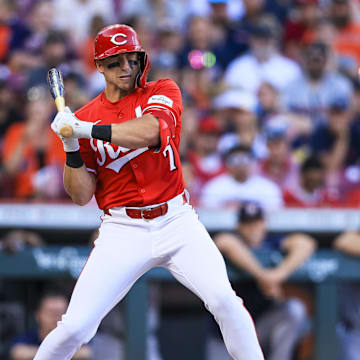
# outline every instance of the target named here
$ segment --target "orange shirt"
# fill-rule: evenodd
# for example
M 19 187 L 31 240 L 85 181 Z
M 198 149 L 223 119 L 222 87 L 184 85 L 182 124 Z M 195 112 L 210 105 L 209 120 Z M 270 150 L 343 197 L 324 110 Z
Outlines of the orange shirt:
M 161 144 L 158 149 L 148 148 L 129 149 L 99 140 L 80 139 L 80 151 L 88 171 L 95 173 L 97 180 L 95 196 L 100 209 L 107 209 L 119 206 L 145 206 L 164 202 L 183 192 L 184 188 L 179 152 L 181 125 L 182 101 L 180 91 L 177 85 L 170 79 L 162 79 L 155 82 L 148 82 L 144 89 L 138 87 L 130 94 L 113 103 L 109 102 L 103 93 L 97 97 L 77 112 L 76 116 L 81 120 L 104 124 L 121 123 L 152 112 L 159 119 Z
M 335 48 L 339 54 L 347 55 L 350 56 L 356 60 L 357 64 L 360 65 L 360 24 L 352 23 L 337 33 L 337 37 L 335 43 Z
M 15 190 L 15 196 L 21 198 L 30 197 L 33 193 L 33 187 L 32 180 L 34 175 L 39 169 L 39 161 L 36 154 L 36 151 L 32 145 L 27 145 L 23 151 L 23 160 L 22 165 L 15 178 L 15 182 L 14 186 Z M 49 139 L 46 149 L 44 159 L 45 166 L 50 165 L 59 165 L 59 167 L 63 167 L 65 162 L 65 155 L 61 141 L 55 133 L 49 127 L 47 130 L 47 135 Z M 17 123 L 10 126 L 4 137 L 2 158 L 5 160 L 9 159 L 22 139 L 25 128 L 25 123 Z M 44 133 L 39 136 L 45 136 Z

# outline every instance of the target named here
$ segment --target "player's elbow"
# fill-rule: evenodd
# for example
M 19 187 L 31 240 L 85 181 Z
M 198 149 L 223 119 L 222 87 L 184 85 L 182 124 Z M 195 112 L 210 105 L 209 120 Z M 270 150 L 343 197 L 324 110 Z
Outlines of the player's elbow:
M 317 244 L 314 238 L 306 234 L 300 233 L 295 233 L 287 237 L 284 246 L 290 251 L 307 253 L 309 256 L 316 251 L 317 247 Z
M 85 188 L 75 189 L 70 186 L 65 186 L 65 189 L 67 193 L 75 204 L 82 206 L 83 206 L 89 203 L 93 196 L 94 192 L 89 190 Z
M 71 196 L 72 201 L 76 204 L 80 206 L 84 206 L 89 203 L 92 197 L 92 195 L 88 194 L 80 194 L 72 195 L 68 194 Z

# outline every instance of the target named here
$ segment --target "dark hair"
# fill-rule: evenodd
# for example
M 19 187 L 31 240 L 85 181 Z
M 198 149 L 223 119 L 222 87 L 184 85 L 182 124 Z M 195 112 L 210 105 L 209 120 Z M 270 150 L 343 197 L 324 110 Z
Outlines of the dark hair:
M 67 40 L 66 34 L 64 32 L 55 30 L 51 30 L 47 35 L 46 39 L 45 40 L 45 44 L 48 45 L 48 44 L 61 43 L 66 44 Z
M 231 155 L 237 152 L 244 152 L 250 154 L 248 155 L 252 155 L 252 150 L 249 146 L 241 144 L 239 144 L 232 147 L 226 152 L 224 156 L 225 160 Z
M 45 300 L 51 298 L 56 298 L 61 297 L 67 300 L 68 300 L 68 296 L 61 290 L 56 288 L 47 288 L 42 294 L 38 301 L 36 308 L 36 310 L 39 310 Z
M 304 173 L 310 170 L 322 170 L 324 169 L 324 165 L 323 163 L 318 156 L 312 155 L 305 160 L 301 166 L 301 173 Z

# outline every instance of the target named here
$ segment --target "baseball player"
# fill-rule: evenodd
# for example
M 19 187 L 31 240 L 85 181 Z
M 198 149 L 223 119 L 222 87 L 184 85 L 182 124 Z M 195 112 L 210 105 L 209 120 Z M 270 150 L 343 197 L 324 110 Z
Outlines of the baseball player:
M 56 328 L 45 338 L 34 360 L 61 360 L 70 359 L 76 350 L 94 336 L 102 319 L 126 294 L 137 279 L 146 272 L 156 266 L 167 268 L 179 281 L 200 297 L 218 322 L 228 351 L 235 360 L 262 360 L 263 356 L 257 338 L 252 320 L 242 302 L 231 288 L 223 259 L 189 202 L 184 186 L 178 149 L 180 140 L 182 104 L 180 90 L 171 79 L 162 79 L 155 82 L 146 82 L 150 64 L 146 53 L 139 42 L 135 30 L 125 25 L 112 25 L 100 30 L 95 41 L 95 62 L 98 70 L 105 78 L 106 88 L 101 94 L 74 114 L 69 109 L 56 115 L 51 127 L 59 136 L 62 125 L 71 125 L 74 136 L 62 139 L 67 157 L 64 172 L 64 187 L 76 204 L 85 205 L 95 195 L 98 205 L 104 212 L 98 238 L 74 289 L 68 309 Z

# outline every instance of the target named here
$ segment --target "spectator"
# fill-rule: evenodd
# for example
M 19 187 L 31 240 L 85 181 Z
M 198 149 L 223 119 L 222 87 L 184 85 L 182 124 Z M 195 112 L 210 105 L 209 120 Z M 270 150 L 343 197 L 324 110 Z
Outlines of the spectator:
M 100 15 L 104 19 L 106 24 L 112 23 L 115 18 L 114 10 L 112 0 L 63 0 L 54 2 L 54 11 L 56 15 L 54 19 L 54 30 L 65 32 L 70 39 L 74 42 L 76 46 L 81 46 L 82 42 L 86 39 L 90 26 L 91 19 L 96 15 Z
M 86 104 L 89 100 L 88 96 L 83 89 L 85 84 L 84 79 L 77 73 L 71 71 L 69 72 L 63 72 L 63 78 L 64 88 L 66 89 L 65 96 L 65 102 L 68 107 L 73 111 L 77 110 Z
M 33 4 L 33 7 L 30 12 L 27 16 L 28 36 L 24 39 L 18 39 L 14 38 L 13 43 L 12 50 L 22 50 L 31 55 L 36 57 L 39 62 L 39 55 L 48 33 L 52 28 L 52 22 L 54 18 L 54 11 L 52 2 L 49 0 L 40 0 Z
M 169 1 L 137 0 L 132 0 L 123 2 L 123 15 L 125 18 L 137 16 L 148 20 L 150 26 L 152 31 L 155 31 L 157 26 L 165 21 L 168 21 L 172 23 L 181 30 L 189 14 L 188 1 Z M 142 41 L 142 37 L 139 34 L 139 36 Z
M 17 4 L 15 0 L 0 0 L 0 64 L 7 60 L 9 53 L 12 49 L 18 45 L 18 42 L 22 43 L 26 39 L 29 34 L 29 30 L 27 28 L 20 20 L 17 15 Z
M 10 347 L 15 336 L 24 332 L 25 318 L 25 311 L 24 304 L 18 300 L 18 297 L 21 292 L 20 288 L 24 286 L 19 283 L 12 280 L 1 279 L 0 284 L 0 336 L 0 359 L 10 359 L 9 352 Z M 21 230 L 11 230 L 0 238 L 0 250 L 9 254 L 13 254 L 25 249 L 44 245 L 44 241 L 36 232 Z M 17 294 L 15 300 L 14 296 L 15 292 Z
M 14 339 L 12 346 L 10 350 L 10 355 L 12 360 L 29 360 L 33 359 L 41 342 L 45 337 L 49 333 L 56 327 L 58 321 L 60 321 L 61 317 L 65 312 L 69 302 L 64 294 L 57 292 L 48 292 L 43 295 L 35 314 L 36 321 L 37 325 L 36 329 L 21 335 Z M 75 360 L 82 360 L 91 359 L 91 351 L 89 345 L 84 345 L 76 352 L 73 358 Z
M 217 96 L 213 101 L 213 106 L 216 111 L 216 115 L 220 121 L 221 128 L 225 134 L 220 139 L 218 146 L 218 148 L 221 153 L 225 153 L 230 147 L 240 143 L 251 148 L 256 158 L 262 158 L 266 153 L 265 144 L 263 139 L 259 134 L 256 113 L 256 109 L 257 99 L 252 93 L 238 89 L 230 89 Z
M 296 176 L 298 173 L 298 164 L 295 162 L 293 154 L 291 152 L 291 144 L 288 136 L 289 126 L 284 122 L 279 121 L 275 122 L 276 118 L 269 121 L 269 123 L 264 127 L 268 153 L 266 158 L 259 161 L 257 170 L 260 175 L 267 178 L 277 184 L 282 189 L 287 188 L 291 188 L 296 181 Z
M 306 310 L 302 301 L 296 298 L 287 298 L 283 295 L 282 286 L 289 276 L 308 259 L 315 250 L 316 246 L 314 239 L 304 234 L 298 233 L 290 234 L 281 238 L 269 236 L 263 210 L 256 202 L 247 202 L 242 204 L 238 216 L 238 222 L 234 233 L 220 233 L 215 236 L 214 241 L 225 257 L 236 267 L 246 271 L 251 276 L 253 280 L 235 285 L 235 291 L 242 298 L 254 320 L 260 344 L 268 360 L 291 360 L 296 344 L 303 332 L 306 324 Z M 281 251 L 286 255 L 274 268 L 266 268 L 261 265 L 253 254 L 253 250 Z M 225 350 L 224 344 L 219 336 L 215 337 L 215 330 L 208 344 L 208 360 L 231 360 Z
M 259 120 L 259 124 L 261 128 L 271 116 L 276 115 L 282 111 L 279 97 L 279 93 L 277 89 L 273 85 L 268 82 L 263 82 L 259 87 L 257 95 L 258 99 L 257 113 Z
M 338 200 L 338 193 L 330 191 L 326 188 L 325 182 L 326 176 L 326 168 L 319 158 L 315 156 L 310 156 L 302 164 L 295 184 L 291 187 L 285 188 L 283 192 L 283 197 L 286 207 L 323 207 L 335 205 Z
M 281 55 L 277 49 L 277 42 L 280 38 L 278 24 L 270 19 L 265 19 L 252 28 L 250 39 L 250 51 L 246 54 L 237 58 L 230 63 L 225 73 L 225 81 L 229 87 L 236 88 L 243 88 L 255 94 L 256 94 L 260 86 L 264 82 L 269 82 L 281 92 L 285 89 L 286 86 L 297 78 L 300 73 L 300 69 L 295 62 Z
M 340 340 L 341 358 L 343 360 L 357 360 L 360 352 L 360 314 L 359 310 L 360 300 L 360 288 L 358 283 L 342 283 L 340 286 L 339 296 L 340 294 L 340 322 L 337 329 Z M 358 258 L 360 255 L 360 236 L 359 232 L 349 231 L 345 231 L 335 239 L 333 247 L 337 250 L 348 255 L 353 256 Z
M 189 19 L 188 24 L 187 32 L 183 49 L 182 49 L 178 55 L 178 66 L 181 68 L 189 67 L 195 69 L 200 69 L 204 68 L 204 60 L 202 56 L 205 52 L 214 52 L 214 47 L 215 41 L 213 29 L 212 24 L 208 18 L 198 16 L 194 16 Z
M 102 28 L 106 26 L 103 18 L 99 15 L 95 15 L 90 22 L 87 36 L 84 40 L 81 45 L 77 47 L 78 51 L 77 55 L 83 63 L 84 69 L 89 75 L 95 73 L 96 68 L 93 57 L 94 57 L 94 43 L 96 35 Z
M 61 179 L 62 175 L 62 169 L 65 159 L 61 142 L 49 127 L 49 122 L 53 109 L 53 102 L 42 88 L 33 88 L 29 93 L 29 101 L 26 105 L 25 115 L 25 122 L 21 123 L 16 123 L 10 126 L 7 131 L 4 138 L 2 155 L 4 168 L 7 174 L 13 180 L 14 192 L 15 197 L 22 199 L 31 198 L 60 198 L 63 194 L 63 188 Z
M 47 82 L 46 82 L 48 70 L 53 67 L 57 67 L 61 69 L 69 60 L 67 44 L 67 39 L 64 33 L 52 31 L 48 33 L 46 40 L 42 50 L 42 54 L 43 62 L 29 72 L 28 77 L 27 85 L 27 89 L 37 86 L 43 86 L 47 88 Z
M 319 22 L 323 14 L 321 8 L 319 7 L 318 0 L 294 0 L 295 6 L 290 16 L 284 26 L 284 53 L 291 58 L 297 61 L 301 61 L 301 53 L 302 47 L 299 45 L 308 37 L 313 36 L 314 28 Z
M 179 29 L 173 24 L 169 22 L 165 22 L 158 25 L 157 34 L 158 49 L 153 55 L 151 61 L 152 61 L 151 78 L 155 80 L 162 78 L 170 78 L 176 81 L 180 81 L 180 73 L 177 67 L 178 65 L 177 55 L 183 46 L 183 37 Z
M 22 116 L 21 112 L 18 108 L 17 98 L 15 93 L 5 81 L 0 81 L 0 149 L 3 137 L 7 130 L 9 126 L 14 123 L 22 120 Z
M 213 179 L 204 186 L 200 202 L 202 206 L 210 208 L 237 207 L 241 201 L 257 201 L 267 210 L 279 209 L 282 205 L 282 201 L 280 188 L 273 182 L 261 176 L 253 174 L 254 160 L 253 156 L 249 147 L 243 145 L 239 145 L 230 149 L 225 155 L 225 164 L 228 172 Z
M 352 97 L 352 86 L 350 82 L 340 74 L 336 72 L 326 70 L 326 66 L 328 57 L 328 48 L 324 43 L 316 42 L 307 46 L 304 53 L 304 63 L 301 75 L 295 80 L 290 83 L 284 94 L 284 103 L 288 110 L 296 114 L 310 116 L 314 125 L 318 124 L 325 121 L 326 115 L 330 100 L 336 96 L 348 98 Z
M 194 149 L 189 151 L 187 156 L 191 169 L 191 182 L 187 182 L 187 187 L 190 193 L 192 204 L 196 205 L 199 200 L 202 188 L 207 182 L 225 172 L 225 168 L 221 156 L 217 151 L 217 145 L 221 130 L 216 120 L 212 117 L 208 117 L 201 120 L 199 124 L 197 135 L 194 140 Z
M 343 57 L 349 57 L 355 61 L 358 68 L 360 64 L 360 44 L 359 40 L 360 32 L 360 26 L 353 18 L 351 3 L 351 0 L 331 0 L 329 8 L 330 18 L 335 26 L 337 30 L 337 34 L 335 40 L 335 47 L 339 55 Z
M 22 250 L 28 247 L 30 248 L 44 245 L 44 241 L 40 235 L 34 232 L 25 230 L 11 230 L 4 236 L 0 240 L 0 249 L 12 254 Z
M 347 98 L 336 97 L 330 101 L 327 122 L 319 125 L 315 130 L 311 139 L 311 150 L 320 156 L 326 166 L 328 181 L 328 185 L 335 186 L 339 186 L 340 176 L 344 168 L 357 163 L 360 158 L 360 150 L 358 145 L 360 141 L 360 122 L 354 120 L 350 102 Z

